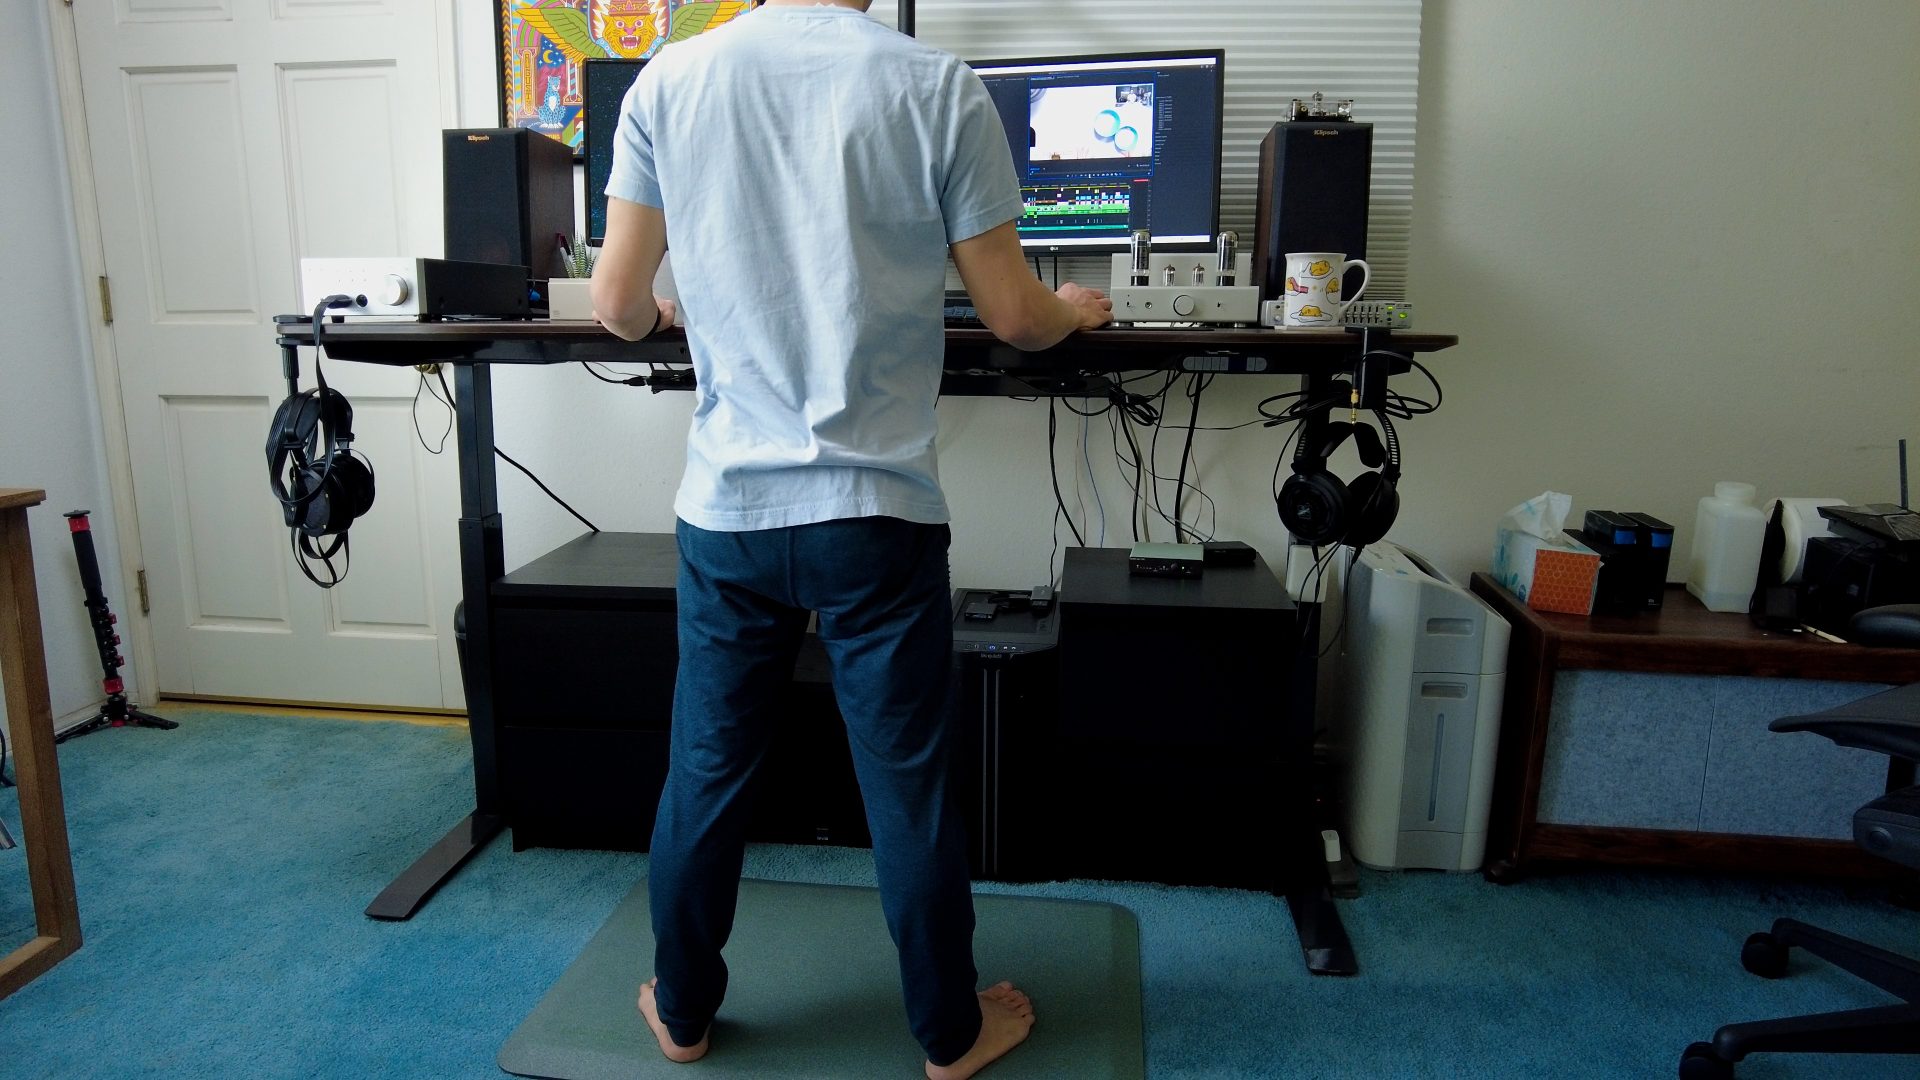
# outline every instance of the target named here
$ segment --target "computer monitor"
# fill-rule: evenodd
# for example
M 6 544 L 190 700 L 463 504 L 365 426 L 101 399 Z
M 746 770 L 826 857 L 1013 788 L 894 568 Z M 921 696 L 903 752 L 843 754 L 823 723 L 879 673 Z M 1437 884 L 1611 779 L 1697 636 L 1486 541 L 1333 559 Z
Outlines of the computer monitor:
M 1024 248 L 1033 251 L 1089 254 L 1126 250 L 1133 231 L 1151 230 L 1156 250 L 1210 250 L 1218 230 L 1223 124 L 1223 50 L 1192 51 L 972 62 L 996 105 L 1007 132 L 1026 208 L 1017 228 Z
M 588 242 L 596 246 L 603 242 L 606 230 L 607 202 L 605 190 L 612 169 L 615 138 L 625 95 L 645 65 L 645 60 L 609 59 L 590 59 L 583 64 L 583 119 L 586 154 L 586 182 Z

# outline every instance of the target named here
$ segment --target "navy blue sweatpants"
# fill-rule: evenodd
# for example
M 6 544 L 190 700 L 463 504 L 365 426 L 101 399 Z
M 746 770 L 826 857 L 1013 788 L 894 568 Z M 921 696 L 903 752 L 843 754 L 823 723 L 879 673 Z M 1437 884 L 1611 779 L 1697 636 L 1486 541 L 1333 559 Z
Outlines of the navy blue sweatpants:
M 660 1014 L 675 1042 L 693 1046 L 705 1033 L 725 995 L 729 970 L 721 956 L 733 924 L 743 858 L 749 781 L 767 752 L 810 611 L 816 612 L 868 817 L 885 920 L 896 947 L 910 1026 L 934 1065 L 951 1064 L 972 1046 L 981 1024 L 972 951 L 974 920 L 962 824 L 948 796 L 951 625 L 947 527 L 874 516 L 752 532 L 712 532 L 679 522 L 678 659 L 668 775 L 652 840 L 649 875 Z

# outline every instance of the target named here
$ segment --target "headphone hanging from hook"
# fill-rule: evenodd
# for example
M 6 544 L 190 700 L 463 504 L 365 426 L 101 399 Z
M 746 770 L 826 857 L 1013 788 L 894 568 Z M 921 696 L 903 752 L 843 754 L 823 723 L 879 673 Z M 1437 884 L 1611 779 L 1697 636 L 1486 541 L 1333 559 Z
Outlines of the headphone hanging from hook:
M 327 385 L 320 362 L 324 355 L 323 326 L 328 310 L 352 304 L 352 298 L 336 294 L 321 301 L 312 314 L 316 388 L 304 392 L 298 389 L 297 368 L 289 357 L 289 395 L 281 404 L 270 426 L 266 446 L 270 489 L 282 508 L 296 564 L 310 581 L 325 589 L 344 581 L 350 561 L 348 529 L 371 508 L 375 495 L 375 477 L 370 461 L 353 449 L 352 406 L 345 396 Z M 339 555 L 347 564 L 336 569 L 332 560 Z M 310 565 L 316 562 L 325 567 L 324 577 Z

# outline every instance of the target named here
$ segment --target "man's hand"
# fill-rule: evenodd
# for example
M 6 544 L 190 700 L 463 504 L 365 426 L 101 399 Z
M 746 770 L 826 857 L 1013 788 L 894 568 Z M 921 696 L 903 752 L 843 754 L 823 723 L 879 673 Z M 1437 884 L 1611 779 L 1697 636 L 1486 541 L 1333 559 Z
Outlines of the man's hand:
M 1076 331 L 1102 327 L 1112 320 L 1111 303 L 1104 293 L 1070 283 L 1051 293 L 1028 266 L 1012 220 L 984 233 L 951 245 L 955 265 L 984 325 L 1001 340 L 1025 352 L 1048 349 Z
M 1079 317 L 1077 329 L 1082 330 L 1098 329 L 1112 321 L 1112 301 L 1100 290 L 1086 288 L 1070 282 L 1058 288 L 1056 296 L 1073 306 Z

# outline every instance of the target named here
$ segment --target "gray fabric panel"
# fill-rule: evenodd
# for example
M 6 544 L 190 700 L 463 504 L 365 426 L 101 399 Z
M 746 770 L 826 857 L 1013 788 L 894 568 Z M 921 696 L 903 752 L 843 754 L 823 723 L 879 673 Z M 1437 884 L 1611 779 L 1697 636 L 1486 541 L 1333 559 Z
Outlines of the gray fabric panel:
M 638 884 L 502 1048 L 498 1064 L 509 1073 L 552 1080 L 643 1080 L 650 1077 L 791 1079 L 919 1076 L 925 1056 L 908 1031 L 899 991 L 897 958 L 882 917 L 877 890 L 745 879 L 726 956 L 731 974 L 728 997 L 713 1030 L 713 1051 L 692 1067 L 666 1061 L 635 1005 L 639 985 L 650 976 L 653 946 L 645 880 Z M 991 1068 L 996 1080 L 1048 1077 L 1129 1080 L 1145 1077 L 1138 921 L 1116 904 L 976 894 L 975 960 L 985 984 L 1010 978 L 1034 1000 L 1038 1022 L 1027 1042 Z

